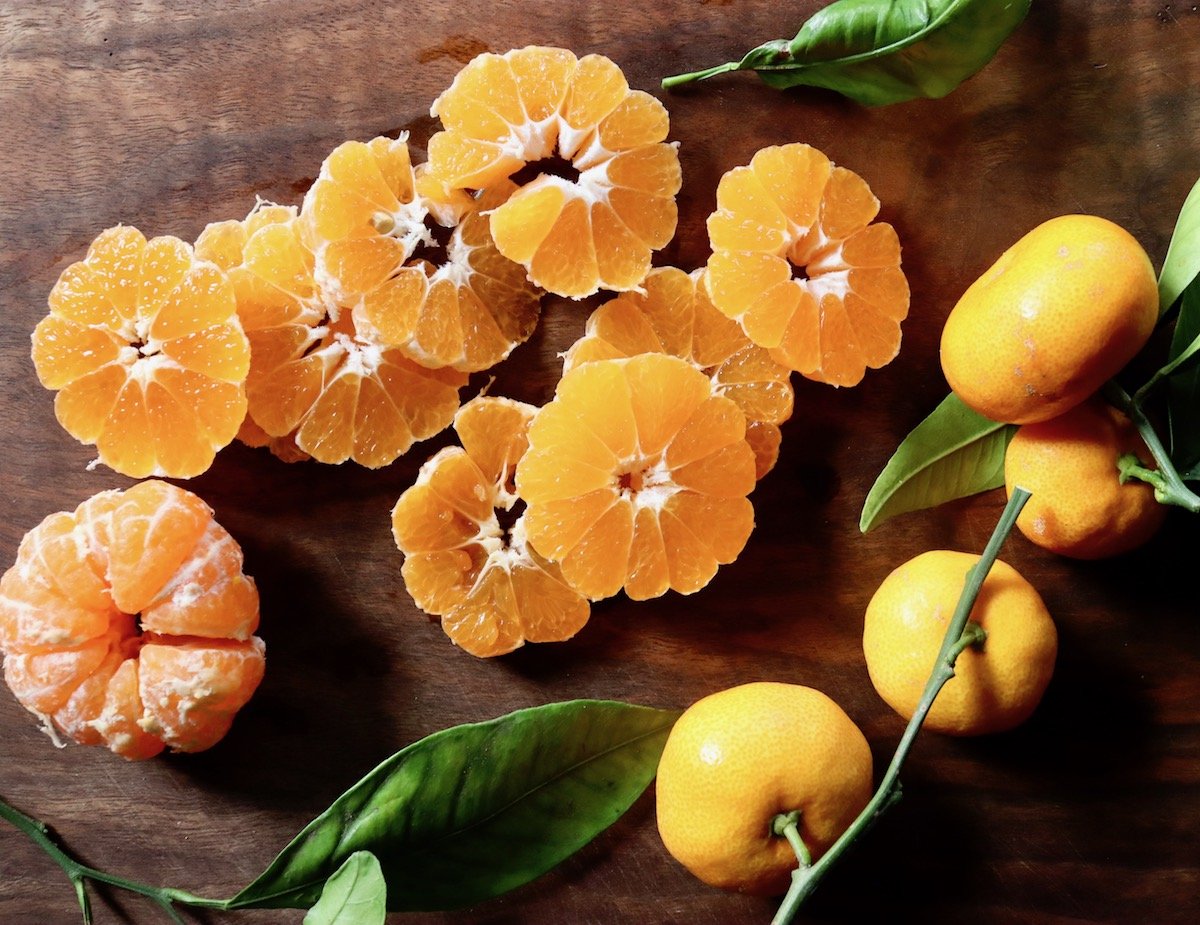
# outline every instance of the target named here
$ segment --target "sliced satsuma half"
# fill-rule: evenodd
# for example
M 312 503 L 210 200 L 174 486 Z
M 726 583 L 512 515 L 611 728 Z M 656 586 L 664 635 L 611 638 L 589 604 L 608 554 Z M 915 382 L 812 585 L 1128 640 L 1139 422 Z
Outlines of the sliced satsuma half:
M 716 393 L 732 398 L 747 418 L 746 438 L 755 452 L 758 479 L 771 470 L 777 460 L 780 437 L 779 425 L 792 416 L 793 400 L 789 368 L 773 360 L 767 350 L 752 343 L 737 324 L 713 307 L 702 283 L 703 269 L 689 275 L 675 268 L 666 267 L 653 269 L 643 283 L 644 293 L 625 293 L 601 306 L 589 317 L 584 335 L 565 354 L 564 373 L 582 363 L 598 359 L 628 357 L 643 353 L 668 353 L 689 361 L 709 377 Z
M 580 59 L 565 49 L 531 46 L 501 55 L 485 53 L 470 61 L 430 109 L 446 128 L 430 138 L 429 173 L 449 189 L 486 190 L 520 171 L 521 188 L 491 213 L 491 231 L 500 253 L 525 267 L 534 284 L 559 295 L 580 298 L 602 289 L 621 291 L 636 288 L 649 270 L 652 251 L 662 248 L 673 236 L 677 219 L 675 199 L 682 178 L 675 145 L 665 143 L 670 121 L 662 103 L 644 91 L 631 90 L 617 64 L 595 53 Z
M 736 167 L 723 176 L 717 189 L 717 210 L 707 220 L 712 249 L 706 282 L 714 306 L 739 323 L 754 343 L 772 349 L 775 358 L 808 378 L 838 386 L 857 385 L 867 369 L 890 363 L 900 349 L 900 323 L 907 315 L 910 291 L 900 267 L 900 244 L 892 225 L 873 222 L 880 204 L 860 176 L 834 164 L 820 151 L 802 143 L 764 148 L 755 154 L 748 166 Z
M 163 482 L 147 480 L 126 491 L 101 492 L 72 511 L 52 514 L 23 538 L 16 562 L 0 579 L 0 641 L 6 681 L 22 705 L 41 718 L 51 736 L 60 731 L 81 744 L 102 745 L 129 759 L 149 758 L 168 747 L 178 751 L 199 751 L 214 745 L 227 731 L 236 712 L 248 701 L 263 676 L 265 648 L 255 633 L 260 612 L 254 580 L 244 575 L 241 548 L 213 518 L 211 510 L 195 495 Z
M 76 440 L 96 446 L 100 461 L 119 473 L 137 478 L 154 474 L 188 479 L 209 468 L 217 451 L 232 441 L 246 412 L 245 382 L 250 360 L 250 347 L 238 318 L 233 288 L 219 266 L 197 258 L 189 244 L 167 235 L 148 240 L 134 227 L 116 226 L 101 233 L 90 246 L 87 257 L 65 269 L 49 296 L 49 315 L 38 324 L 32 339 L 32 358 L 42 385 L 57 392 L 54 409 L 59 422 Z
M 252 360 L 247 383 L 250 419 L 271 438 L 292 438 L 299 450 L 324 463 L 338 463 L 351 459 L 372 469 L 391 463 L 417 440 L 428 438 L 449 425 L 458 406 L 458 390 L 466 381 L 466 375 L 451 369 L 430 369 L 413 362 L 398 348 L 383 347 L 363 332 L 361 301 L 356 309 L 341 305 L 314 280 L 314 254 L 303 242 L 295 209 L 276 213 L 244 241 L 240 262 L 229 270 L 242 320 L 251 344 Z M 222 231 L 211 240 L 225 245 L 229 233 Z M 204 252 L 208 242 L 203 234 L 197 246 Z
M 421 609 L 438 617 L 451 640 L 471 654 L 482 657 L 506 654 L 526 642 L 562 641 L 574 636 L 589 619 L 589 603 L 563 580 L 558 567 L 544 560 L 527 544 L 522 506 L 513 486 L 514 469 L 527 448 L 527 430 L 536 408 L 501 397 L 479 397 L 464 405 L 455 417 L 455 428 L 464 446 L 444 448 L 422 467 L 417 482 L 401 496 L 392 513 L 393 535 L 405 559 L 402 572 L 408 591 Z M 512 525 L 504 529 L 500 517 Z
M 525 523 L 530 544 L 543 556 L 560 564 L 564 578 L 589 599 L 607 598 L 624 588 L 630 599 L 658 597 L 669 588 L 682 593 L 696 592 L 711 580 L 720 564 L 732 562 L 742 550 L 753 527 L 753 509 L 746 496 L 755 486 L 755 455 L 745 438 L 745 415 L 731 399 L 716 393 L 709 378 L 688 361 L 666 354 L 646 353 L 626 359 L 602 359 L 580 364 L 562 377 L 553 400 L 539 410 L 529 430 L 529 450 L 517 466 L 516 491 L 527 504 Z
M 488 212 L 505 200 L 516 187 L 506 179 L 476 198 L 466 197 L 469 204 L 462 210 L 442 249 L 423 247 L 396 273 L 363 297 L 360 321 L 378 342 L 399 347 L 415 361 L 429 367 L 449 366 L 467 373 L 487 369 L 506 358 L 513 348 L 528 339 L 536 327 L 540 312 L 541 290 L 530 283 L 523 268 L 499 254 L 491 237 Z

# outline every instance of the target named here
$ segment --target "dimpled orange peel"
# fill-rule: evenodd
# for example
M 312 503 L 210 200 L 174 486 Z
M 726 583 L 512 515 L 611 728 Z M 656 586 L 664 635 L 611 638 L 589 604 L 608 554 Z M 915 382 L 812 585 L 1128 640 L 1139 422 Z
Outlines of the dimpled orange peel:
M 665 142 L 669 127 L 668 113 L 659 101 L 643 91 L 630 89 L 618 65 L 596 53 L 579 58 L 566 49 L 532 46 L 500 54 L 484 53 L 468 63 L 430 109 L 446 128 L 432 137 L 429 144 L 430 175 L 449 189 L 487 190 L 520 172 L 536 173 L 491 213 L 491 232 L 500 253 L 523 266 L 534 284 L 559 295 L 580 299 L 602 288 L 620 291 L 636 288 L 649 270 L 652 252 L 665 246 L 674 234 L 677 219 L 675 196 L 682 182 L 676 146 Z
M 6 681 L 21 704 L 42 719 L 52 737 L 59 731 L 83 745 L 102 745 L 129 759 L 146 759 L 167 748 L 188 753 L 208 749 L 227 733 L 236 712 L 249 700 L 263 676 L 265 647 L 255 633 L 260 613 L 254 581 L 243 574 L 241 549 L 197 496 L 164 482 L 145 481 L 125 491 L 104 491 L 81 504 L 75 511 L 52 514 L 23 538 L 16 562 L 0 579 L 0 639 Z

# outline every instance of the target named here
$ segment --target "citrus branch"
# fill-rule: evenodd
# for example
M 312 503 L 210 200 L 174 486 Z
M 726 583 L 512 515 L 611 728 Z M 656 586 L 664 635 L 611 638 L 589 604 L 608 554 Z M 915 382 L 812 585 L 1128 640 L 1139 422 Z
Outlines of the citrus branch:
M 1136 458 L 1122 457 L 1118 464 L 1123 481 L 1129 478 L 1136 478 L 1152 485 L 1155 491 L 1155 497 L 1160 503 L 1179 506 L 1193 512 L 1200 512 L 1200 497 L 1187 488 L 1175 467 L 1152 424 L 1142 409 L 1140 401 L 1130 397 L 1116 381 L 1108 381 L 1103 390 L 1104 398 L 1128 416 L 1134 424 L 1154 459 L 1158 470 L 1152 470 L 1142 466 Z M 1143 395 L 1144 389 L 1137 394 Z
M 802 903 L 816 889 L 824 875 L 851 846 L 901 795 L 900 770 L 933 703 L 944 684 L 954 676 L 954 663 L 966 647 L 983 645 L 986 635 L 981 626 L 968 620 L 984 581 L 1031 493 L 1018 487 L 1013 492 L 982 555 L 967 573 L 963 590 L 945 636 L 932 674 L 877 790 L 862 812 L 825 854 L 814 863 L 807 863 L 808 853 L 796 851 L 800 865 L 792 874 L 792 883 L 771 925 L 789 925 Z M 788 827 L 796 831 L 799 814 L 787 814 L 776 817 L 776 822 L 786 834 Z
M 21 812 L 0 798 L 0 816 L 26 835 L 64 871 L 74 887 L 85 925 L 92 923 L 90 900 L 86 888 L 87 881 L 102 883 L 147 897 L 157 905 L 176 923 L 183 924 L 174 907 L 176 903 L 189 906 L 222 909 L 228 908 L 228 901 L 200 897 L 182 890 L 152 886 L 101 871 L 76 861 L 54 842 L 45 824 Z

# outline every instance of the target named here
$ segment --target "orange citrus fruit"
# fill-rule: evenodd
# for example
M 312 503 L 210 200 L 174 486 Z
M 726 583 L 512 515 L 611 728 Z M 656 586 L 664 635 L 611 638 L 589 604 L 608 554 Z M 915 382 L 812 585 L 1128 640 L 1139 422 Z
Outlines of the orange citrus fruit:
M 464 405 L 456 415 L 455 427 L 463 446 L 443 449 L 423 466 L 415 485 L 402 494 L 392 513 L 393 535 L 405 558 L 402 572 L 408 590 L 421 610 L 440 617 L 443 628 L 453 642 L 475 656 L 501 655 L 529 642 L 563 641 L 575 635 L 589 619 L 589 603 L 563 581 L 559 568 L 543 559 L 528 545 L 523 513 L 505 530 L 496 514 L 514 517 L 522 506 L 513 486 L 514 469 L 527 449 L 527 430 L 536 408 L 507 398 L 479 397 Z
M 56 391 L 55 410 L 59 422 L 76 440 L 96 446 L 100 461 L 117 472 L 136 478 L 155 474 L 187 479 L 209 468 L 217 451 L 232 441 L 246 412 L 245 382 L 250 360 L 250 349 L 237 315 L 233 289 L 220 267 L 196 257 L 190 244 L 170 236 L 147 239 L 134 227 L 116 226 L 101 233 L 90 246 L 87 257 L 64 270 L 49 296 L 49 312 L 33 333 L 32 357 L 43 386 Z
M 771 470 L 777 460 L 780 437 L 779 425 L 792 416 L 793 392 L 789 380 L 790 370 L 773 360 L 767 351 L 750 342 L 738 325 L 713 307 L 703 286 L 703 269 L 689 275 L 675 268 L 665 267 L 652 270 L 643 283 L 643 292 L 623 294 L 599 307 L 588 319 L 585 336 L 576 342 L 565 355 L 564 372 L 590 360 L 626 357 L 649 352 L 667 353 L 686 359 L 709 376 L 716 392 L 732 399 L 747 416 L 746 438 L 755 452 L 758 479 Z
M 941 363 L 950 386 L 968 406 L 992 420 L 1021 424 L 1048 420 L 1081 403 L 1128 363 L 1147 341 L 1158 319 L 1158 291 L 1154 271 L 1144 250 L 1128 232 L 1103 218 L 1070 214 L 1046 221 L 1022 237 L 970 286 L 948 316 L 941 338 Z
M 208 227 L 197 241 L 197 251 L 225 261 L 252 352 L 247 385 L 249 417 L 271 438 L 292 437 L 299 450 L 324 463 L 339 463 L 349 459 L 374 469 L 392 462 L 416 441 L 432 436 L 449 425 L 458 406 L 458 390 L 466 381 L 466 374 L 450 369 L 430 369 L 413 362 L 399 349 L 377 344 L 361 315 L 361 299 L 355 308 L 340 305 L 314 279 L 315 258 L 302 239 L 296 209 L 267 206 L 265 217 L 254 212 L 245 221 L 247 235 L 237 249 L 238 235 L 226 223 Z
M 714 306 L 739 322 L 753 343 L 771 349 L 776 360 L 812 379 L 838 386 L 856 385 L 868 369 L 885 365 L 897 355 L 901 338 L 900 325 L 909 310 L 909 289 L 900 265 L 900 245 L 893 227 L 885 223 L 873 223 L 880 204 L 861 177 L 846 168 L 834 166 L 823 153 L 803 143 L 764 148 L 756 153 L 748 166 L 735 167 L 722 177 L 717 188 L 717 209 L 707 220 L 712 249 L 706 282 Z
M 745 438 L 745 416 L 731 399 L 716 393 L 710 380 L 691 363 L 671 355 L 650 353 L 623 359 L 597 360 L 579 365 L 561 378 L 554 399 L 538 411 L 529 429 L 529 449 L 517 465 L 516 490 L 527 505 L 525 521 L 529 541 L 539 554 L 561 565 L 565 580 L 593 601 L 614 595 L 623 588 L 631 599 L 658 597 L 669 588 L 687 594 L 709 583 L 719 564 L 731 563 L 743 549 L 753 526 L 753 509 L 746 496 L 755 486 L 755 457 Z
M 565 49 L 532 46 L 502 54 L 481 54 L 466 65 L 430 110 L 446 127 L 429 140 L 429 174 L 450 189 L 484 190 L 519 172 L 537 173 L 491 213 L 491 231 L 500 254 L 524 266 L 534 284 L 559 295 L 581 298 L 601 289 L 624 290 L 635 288 L 649 271 L 651 253 L 671 241 L 677 221 L 675 198 L 682 182 L 676 147 L 665 142 L 670 123 L 663 104 L 645 92 L 630 89 L 618 65 L 595 53 L 580 59 Z
M 302 208 L 302 231 L 316 253 L 315 278 L 344 305 L 363 298 L 358 327 L 383 345 L 399 347 L 416 362 L 432 368 L 450 366 L 468 373 L 492 367 L 532 334 L 539 317 L 541 292 L 528 282 L 523 268 L 501 256 L 492 241 L 487 213 L 504 202 L 515 186 L 504 180 L 476 199 L 460 191 L 438 198 L 439 187 L 411 166 L 406 141 L 378 137 L 367 143 L 347 141 L 330 153 Z M 442 249 L 430 229 L 439 227 L 446 239 Z
M 213 746 L 228 730 L 235 714 L 250 698 L 263 676 L 265 645 L 254 635 L 260 614 L 254 581 L 243 574 L 241 549 L 197 496 L 166 483 L 147 480 L 125 491 L 103 491 L 72 511 L 52 514 L 23 538 L 15 564 L 0 579 L 0 638 L 6 681 L 22 705 L 42 719 L 52 736 L 57 728 L 80 744 L 103 745 L 131 760 L 151 757 L 165 748 L 193 753 Z
M 278 437 L 272 437 L 247 416 L 238 432 L 237 439 L 246 445 L 255 448 L 267 448 L 277 459 L 289 463 L 307 461 L 311 457 L 296 445 L 294 434 Z
M 799 861 L 787 840 L 771 830 L 775 816 L 800 811 L 798 831 L 813 860 L 819 858 L 852 823 L 869 801 L 872 791 L 872 754 L 863 733 L 836 703 L 819 691 L 798 685 L 758 682 L 735 687 L 707 696 L 689 707 L 673 727 L 660 760 L 656 785 L 658 829 L 668 851 L 695 875 L 710 885 L 757 895 L 778 895 L 786 890 Z
M 1057 648 L 1056 629 L 1037 591 L 1014 568 L 997 559 L 984 582 L 970 616 L 988 635 L 980 648 L 968 647 L 957 658 L 954 677 L 943 686 L 924 722 L 924 728 L 955 735 L 986 734 L 1010 730 L 1031 716 L 1051 679 Z M 980 557 L 967 553 L 941 550 L 926 552 L 898 567 L 884 580 L 867 607 L 864 632 L 864 654 L 872 684 L 883 699 L 905 719 L 911 718 L 935 665 L 948 626 L 965 583 L 966 573 Z
M 1126 453 L 1148 459 L 1150 454 L 1132 422 L 1112 406 L 1090 400 L 1048 421 L 1020 426 L 1009 445 L 1005 459 L 1005 481 L 1009 495 L 1017 485 L 1033 493 L 1016 522 L 1020 531 L 1033 542 L 1053 552 L 1080 559 L 1096 559 L 1124 553 L 1148 541 L 1165 520 L 1166 508 L 1155 500 L 1153 488 L 1142 481 L 1121 482 L 1116 461 Z

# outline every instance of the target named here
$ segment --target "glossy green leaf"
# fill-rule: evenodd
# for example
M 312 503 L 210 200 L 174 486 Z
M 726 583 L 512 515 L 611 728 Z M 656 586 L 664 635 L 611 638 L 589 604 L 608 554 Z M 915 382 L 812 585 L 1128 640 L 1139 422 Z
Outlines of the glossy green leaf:
M 386 884 L 378 859 L 366 850 L 352 853 L 327 881 L 318 900 L 304 917 L 302 925 L 384 925 L 387 913 L 386 898 Z
M 1200 366 L 1193 360 L 1200 351 L 1200 278 L 1186 288 L 1183 294 L 1170 351 L 1170 362 L 1179 364 L 1175 373 L 1168 378 L 1168 407 L 1171 445 L 1170 458 L 1184 479 L 1193 480 L 1200 478 Z
M 371 851 L 379 860 L 387 885 L 388 909 L 398 911 L 451 909 L 482 901 L 528 882 L 569 856 L 618 819 L 652 781 L 665 739 L 679 713 L 615 702 L 579 700 L 521 710 L 488 722 L 458 726 L 428 736 L 390 757 L 341 796 L 286 847 L 260 876 L 230 901 L 231 907 L 308 907 L 316 900 L 325 881 L 355 851 Z
M 775 40 L 753 49 L 740 61 L 663 80 L 665 88 L 735 70 L 754 70 L 769 85 L 780 89 L 803 85 L 827 88 L 866 105 L 885 105 L 921 97 L 942 98 L 987 64 L 1028 12 L 1031 0 L 838 0 L 810 17 L 791 41 Z
M 941 503 L 1002 486 L 1004 482 L 1004 455 L 1016 427 L 991 421 L 970 409 L 953 392 L 904 439 L 877 479 L 867 496 L 860 519 L 860 530 L 864 533 L 900 514 L 933 507 Z
M 1165 313 L 1200 274 L 1200 180 L 1198 180 L 1186 198 L 1178 218 L 1159 279 L 1160 311 Z

